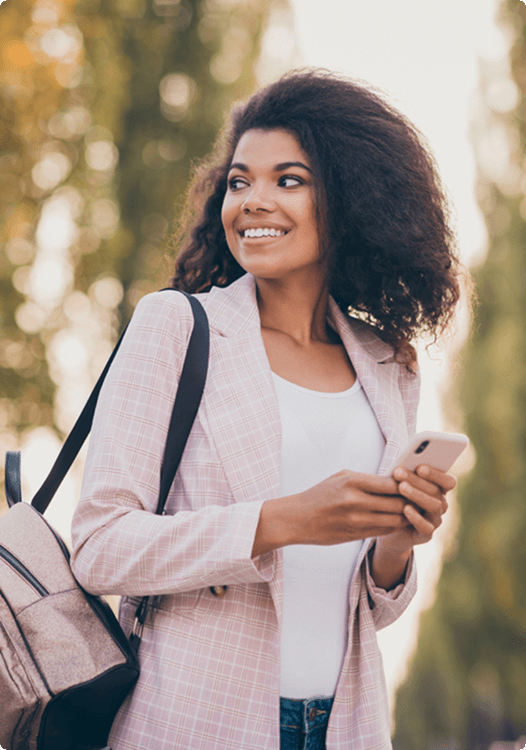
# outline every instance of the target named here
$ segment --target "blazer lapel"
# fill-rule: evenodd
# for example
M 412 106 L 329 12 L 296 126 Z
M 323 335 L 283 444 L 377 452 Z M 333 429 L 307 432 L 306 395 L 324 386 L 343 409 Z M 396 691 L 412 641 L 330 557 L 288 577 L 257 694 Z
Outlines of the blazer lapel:
M 210 293 L 206 308 L 210 324 L 211 349 L 208 378 L 203 400 L 205 417 L 236 502 L 253 501 L 277 496 L 280 488 L 281 427 L 278 404 L 272 382 L 270 367 L 262 339 L 253 277 L 246 275 L 225 289 L 214 288 Z
M 206 308 L 210 323 L 211 343 L 210 369 L 203 399 L 203 415 L 208 433 L 214 441 L 235 501 L 246 502 L 280 497 L 281 421 L 269 363 L 262 338 L 254 278 L 247 274 L 225 289 L 214 289 L 209 293 Z M 271 553 L 274 559 L 274 574 L 269 586 L 279 624 L 282 617 L 283 583 L 283 556 L 280 549 Z
M 405 413 L 399 386 L 399 365 L 394 362 L 392 348 L 380 340 L 365 323 L 355 320 L 349 320 L 341 311 L 331 297 L 330 302 L 331 321 L 338 332 L 356 372 L 358 378 L 370 403 L 386 442 L 378 473 L 384 474 L 402 450 L 408 439 L 407 427 Z

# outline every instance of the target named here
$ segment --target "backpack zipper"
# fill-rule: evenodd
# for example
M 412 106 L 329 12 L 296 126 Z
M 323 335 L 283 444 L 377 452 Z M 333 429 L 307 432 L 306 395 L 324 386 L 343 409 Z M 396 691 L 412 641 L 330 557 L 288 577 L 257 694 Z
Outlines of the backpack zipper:
M 50 593 L 27 568 L 23 564 L 20 560 L 4 547 L 0 544 L 0 558 L 2 558 L 24 578 L 41 596 L 46 596 Z

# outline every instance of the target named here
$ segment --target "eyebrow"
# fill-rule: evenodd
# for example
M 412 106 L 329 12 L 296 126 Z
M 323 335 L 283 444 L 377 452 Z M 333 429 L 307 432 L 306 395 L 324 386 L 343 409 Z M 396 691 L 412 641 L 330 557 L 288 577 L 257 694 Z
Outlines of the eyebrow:
M 303 163 L 299 161 L 290 161 L 277 164 L 273 167 L 273 171 L 277 172 L 281 172 L 286 170 L 292 167 L 298 167 L 303 169 L 307 171 L 312 174 L 312 170 L 308 166 Z M 238 169 L 244 172 L 250 172 L 249 167 L 243 163 L 235 162 L 230 165 L 230 170 L 234 169 Z

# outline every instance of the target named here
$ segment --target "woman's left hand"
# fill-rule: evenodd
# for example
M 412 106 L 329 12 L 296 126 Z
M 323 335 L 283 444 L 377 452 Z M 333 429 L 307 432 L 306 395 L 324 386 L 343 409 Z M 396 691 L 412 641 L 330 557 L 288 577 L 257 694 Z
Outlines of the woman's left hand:
M 422 463 L 414 472 L 399 466 L 392 475 L 399 484 L 398 489 L 400 495 L 409 501 L 402 511 L 411 525 L 390 534 L 384 541 L 386 546 L 401 552 L 410 548 L 415 545 L 427 542 L 432 538 L 434 531 L 442 524 L 442 517 L 449 507 L 445 494 L 456 487 L 456 478 L 452 475 Z
M 372 560 L 372 574 L 376 585 L 389 591 L 403 580 L 413 546 L 427 542 L 432 538 L 434 532 L 442 522 L 442 516 L 447 511 L 448 505 L 445 495 L 457 485 L 455 477 L 423 463 L 413 472 L 399 466 L 392 475 L 399 484 L 398 489 L 399 495 L 408 501 L 402 512 L 411 524 L 376 539 Z

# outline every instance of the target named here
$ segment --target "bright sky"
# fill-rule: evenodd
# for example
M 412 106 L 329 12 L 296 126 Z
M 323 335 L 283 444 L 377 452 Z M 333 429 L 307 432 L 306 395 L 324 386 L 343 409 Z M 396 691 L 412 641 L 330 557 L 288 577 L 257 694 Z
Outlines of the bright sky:
M 387 92 L 394 103 L 411 118 L 428 139 L 438 161 L 443 180 L 452 198 L 458 217 L 458 231 L 463 259 L 470 264 L 483 258 L 486 240 L 485 226 L 475 199 L 474 184 L 476 166 L 468 136 L 478 82 L 478 58 L 499 59 L 507 53 L 508 39 L 495 21 L 496 0 L 374 0 L 294 0 L 290 0 L 293 7 L 297 49 L 294 64 L 324 67 L 367 81 Z M 441 543 L 440 539 L 418 549 L 419 593 L 409 609 L 398 622 L 379 634 L 390 693 L 403 678 L 408 656 L 415 642 L 419 611 L 432 603 L 434 584 L 438 575 Z M 426 355 L 420 358 L 423 374 L 422 408 L 419 413 L 419 429 L 452 429 L 452 425 L 444 425 L 437 390 L 444 386 L 448 368 L 446 355 L 438 353 L 439 360 L 432 363 Z M 441 537 L 446 541 L 454 532 L 453 510 L 449 523 L 441 527 Z

